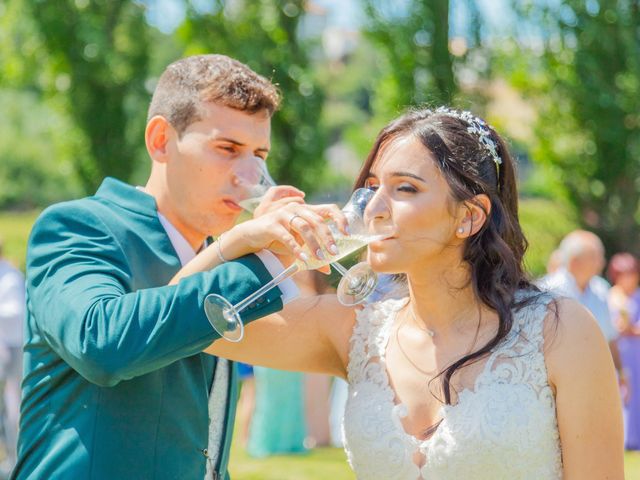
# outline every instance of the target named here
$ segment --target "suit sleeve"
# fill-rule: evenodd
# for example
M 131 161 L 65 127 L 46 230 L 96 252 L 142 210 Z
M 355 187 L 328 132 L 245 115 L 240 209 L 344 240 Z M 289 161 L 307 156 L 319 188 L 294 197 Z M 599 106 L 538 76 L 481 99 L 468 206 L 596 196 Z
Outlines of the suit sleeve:
M 217 293 L 234 303 L 256 290 L 271 278 L 262 263 L 253 255 L 226 263 L 210 271 L 189 276 L 176 285 L 128 291 L 131 275 L 123 251 L 117 241 L 95 215 L 82 208 L 70 206 L 56 206 L 46 211 L 37 222 L 30 237 L 27 259 L 27 285 L 29 296 L 29 308 L 44 339 L 60 357 L 87 380 L 103 386 L 112 386 L 122 381 L 156 370 L 177 360 L 200 352 L 218 337 L 205 315 L 202 306 L 207 293 Z M 249 321 L 282 309 L 281 292 L 276 288 L 267 293 L 262 300 L 251 306 L 243 316 L 243 320 Z

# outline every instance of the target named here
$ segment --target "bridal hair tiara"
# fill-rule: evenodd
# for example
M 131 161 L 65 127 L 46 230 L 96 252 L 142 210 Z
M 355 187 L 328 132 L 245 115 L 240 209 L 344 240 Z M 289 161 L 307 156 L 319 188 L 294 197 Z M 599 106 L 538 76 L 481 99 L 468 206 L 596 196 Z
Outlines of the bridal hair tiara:
M 502 159 L 498 153 L 496 143 L 490 138 L 491 132 L 486 122 L 468 111 L 461 111 L 455 110 L 445 107 L 440 107 L 435 110 L 435 113 L 447 115 L 464 121 L 469 125 L 467 131 L 477 137 L 482 147 L 491 155 L 496 167 L 497 178 L 499 178 L 499 167 L 502 163 Z

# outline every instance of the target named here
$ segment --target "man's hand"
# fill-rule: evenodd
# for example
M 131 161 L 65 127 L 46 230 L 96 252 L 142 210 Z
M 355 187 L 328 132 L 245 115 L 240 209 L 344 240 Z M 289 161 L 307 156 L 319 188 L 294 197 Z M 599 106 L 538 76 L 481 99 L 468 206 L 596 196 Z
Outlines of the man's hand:
M 286 185 L 271 187 L 267 192 L 254 212 L 254 218 L 258 218 L 268 213 L 276 211 L 287 205 L 294 204 L 304 205 L 305 193 L 295 187 Z M 288 265 L 294 261 L 291 251 L 289 251 L 281 245 L 274 244 L 270 248 L 280 259 L 283 264 Z M 331 271 L 331 267 L 327 265 L 316 270 L 328 275 Z M 302 243 L 303 239 L 295 234 L 297 243 Z
M 254 218 L 257 218 L 263 215 L 277 210 L 291 203 L 304 204 L 305 193 L 302 191 L 292 186 L 284 185 L 269 188 L 258 206 L 254 212 Z
M 346 233 L 346 220 L 343 214 L 337 206 L 332 204 L 318 205 L 309 205 L 290 201 L 258 217 L 238 225 L 225 234 L 224 249 L 232 258 L 264 249 L 268 249 L 279 255 L 291 255 L 307 263 L 313 255 L 320 260 L 326 259 L 323 250 L 337 253 L 337 246 L 327 223 L 328 220 L 334 222 L 342 232 Z

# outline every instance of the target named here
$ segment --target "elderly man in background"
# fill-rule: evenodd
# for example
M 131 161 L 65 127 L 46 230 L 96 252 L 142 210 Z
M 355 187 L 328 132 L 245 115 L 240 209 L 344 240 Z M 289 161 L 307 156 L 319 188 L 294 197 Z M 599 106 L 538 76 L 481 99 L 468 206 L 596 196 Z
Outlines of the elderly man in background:
M 0 379 L 2 415 L 2 443 L 4 447 L 6 456 L 0 464 L 0 478 L 6 478 L 15 464 L 18 422 L 20 401 L 20 384 L 22 372 L 22 335 L 25 312 L 25 283 L 23 274 L 8 261 L 3 258 L 3 246 L 0 238 Z
M 557 250 L 561 265 L 553 272 L 542 278 L 539 283 L 539 287 L 577 300 L 593 314 L 601 330 L 608 342 L 621 385 L 626 382 L 617 346 L 618 333 L 611 320 L 608 304 L 609 283 L 600 275 L 605 265 L 605 251 L 602 242 L 598 236 L 591 232 L 576 229 L 563 238 Z

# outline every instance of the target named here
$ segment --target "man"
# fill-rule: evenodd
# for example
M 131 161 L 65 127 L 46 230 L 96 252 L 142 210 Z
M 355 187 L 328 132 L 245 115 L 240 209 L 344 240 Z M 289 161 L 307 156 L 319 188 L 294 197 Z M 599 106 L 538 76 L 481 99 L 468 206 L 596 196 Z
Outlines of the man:
M 265 284 L 282 266 L 266 252 L 244 256 L 278 243 L 304 258 L 296 239 L 306 242 L 313 252 L 319 247 L 315 234 L 329 245 L 326 231 L 315 233 L 311 215 L 324 219 L 322 209 L 286 202 L 259 218 L 233 227 L 241 211 L 234 187 L 240 170 L 269 154 L 270 119 L 280 100 L 272 83 L 235 60 L 217 54 L 185 58 L 170 65 L 160 77 L 150 105 L 144 141 L 153 164 L 146 186 L 137 188 L 107 178 L 94 196 L 56 205 L 46 210 L 36 222 L 30 238 L 27 257 L 27 314 L 24 380 L 18 458 L 14 479 L 191 479 L 228 477 L 227 466 L 236 397 L 235 369 L 228 362 L 199 352 L 218 337 L 202 311 L 206 294 L 217 293 L 235 303 Z M 203 247 L 207 236 L 217 236 L 226 233 L 203 251 L 217 259 L 217 268 L 185 277 L 176 285 L 168 285 L 172 277 Z M 283 288 L 271 290 L 242 314 L 246 322 L 281 309 Z
M 8 261 L 3 258 L 3 244 L 0 238 L 0 387 L 0 403 L 3 407 L 0 411 L 3 436 L 2 440 L 7 456 L 0 466 L 0 478 L 6 478 L 14 466 L 16 459 L 16 443 L 18 427 L 18 418 L 20 399 L 20 384 L 22 372 L 22 332 L 24 323 L 25 305 L 24 278 L 21 272 Z
M 609 344 L 613 359 L 621 382 L 625 381 L 618 351 L 617 344 L 618 333 L 611 321 L 608 304 L 608 298 L 609 284 L 605 279 L 599 276 L 605 265 L 604 247 L 599 237 L 591 232 L 580 230 L 575 230 L 564 237 L 555 253 L 560 264 L 556 270 L 541 279 L 540 286 L 565 296 L 576 299 L 592 313 Z

